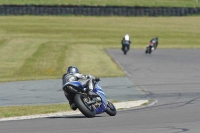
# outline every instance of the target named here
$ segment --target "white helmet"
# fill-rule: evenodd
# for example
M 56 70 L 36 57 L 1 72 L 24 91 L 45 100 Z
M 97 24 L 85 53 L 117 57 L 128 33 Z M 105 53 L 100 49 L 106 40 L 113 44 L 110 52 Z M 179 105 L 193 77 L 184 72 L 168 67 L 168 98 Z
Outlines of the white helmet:
M 127 33 L 124 38 L 126 40 L 124 41 L 129 41 L 130 39 L 129 35 Z

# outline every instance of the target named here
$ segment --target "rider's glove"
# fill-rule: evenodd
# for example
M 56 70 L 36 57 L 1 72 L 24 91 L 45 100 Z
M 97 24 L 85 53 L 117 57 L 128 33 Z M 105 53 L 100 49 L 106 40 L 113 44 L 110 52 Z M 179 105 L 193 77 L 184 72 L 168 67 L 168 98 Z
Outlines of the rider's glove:
M 89 79 L 92 77 L 89 75 L 85 75 L 86 78 Z
M 100 81 L 100 78 L 96 77 L 95 80 L 95 81 L 99 82 L 97 81 Z

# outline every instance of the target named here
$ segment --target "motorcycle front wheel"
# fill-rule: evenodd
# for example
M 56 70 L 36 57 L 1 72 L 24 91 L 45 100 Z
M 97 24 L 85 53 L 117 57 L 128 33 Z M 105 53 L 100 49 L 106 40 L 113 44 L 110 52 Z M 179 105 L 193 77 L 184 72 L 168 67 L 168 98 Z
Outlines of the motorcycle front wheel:
M 96 115 L 96 111 L 93 105 L 89 105 L 87 104 L 90 100 L 88 96 L 84 94 L 76 94 L 76 96 L 74 98 L 74 102 L 77 107 L 81 112 L 82 114 L 89 118 L 91 118 L 95 116 Z
M 147 55 L 148 51 L 147 48 L 145 52 Z
M 126 55 L 128 51 L 128 47 L 126 45 L 123 51 L 125 55 Z
M 112 104 L 109 100 L 108 102 L 106 112 L 107 114 L 111 116 L 115 116 L 117 112 L 115 106 L 113 104 L 113 102 Z

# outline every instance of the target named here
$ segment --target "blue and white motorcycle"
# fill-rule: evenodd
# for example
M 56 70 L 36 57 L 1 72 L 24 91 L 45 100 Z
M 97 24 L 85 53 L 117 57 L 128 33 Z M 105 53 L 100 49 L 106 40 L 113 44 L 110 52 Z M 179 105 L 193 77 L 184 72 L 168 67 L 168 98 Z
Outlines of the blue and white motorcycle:
M 91 96 L 86 93 L 88 90 L 88 88 L 84 88 L 80 82 L 78 81 L 67 82 L 63 87 L 63 91 L 65 91 L 74 97 L 74 103 L 78 109 L 79 109 L 82 114 L 89 118 L 93 117 L 97 114 L 100 114 L 105 112 L 109 115 L 111 116 L 115 116 L 117 112 L 115 107 L 112 102 L 109 101 L 106 96 L 102 89 L 99 85 L 98 82 L 100 81 L 95 82 L 94 92 L 98 95 L 96 96 Z

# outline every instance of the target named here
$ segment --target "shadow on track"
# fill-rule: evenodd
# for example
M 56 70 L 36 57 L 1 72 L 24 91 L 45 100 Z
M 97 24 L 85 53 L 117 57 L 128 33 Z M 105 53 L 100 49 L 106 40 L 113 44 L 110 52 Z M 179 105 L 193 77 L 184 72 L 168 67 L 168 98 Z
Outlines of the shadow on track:
M 76 119 L 79 118 L 77 119 L 84 118 L 88 118 L 84 116 L 79 116 L 81 115 L 77 116 L 79 115 L 74 115 L 72 116 L 61 116 L 49 117 L 46 118 L 50 119 L 62 119 L 66 118 L 70 119 L 68 118 L 72 119 Z M 92 118 L 99 117 L 103 117 L 101 116 L 96 116 Z

